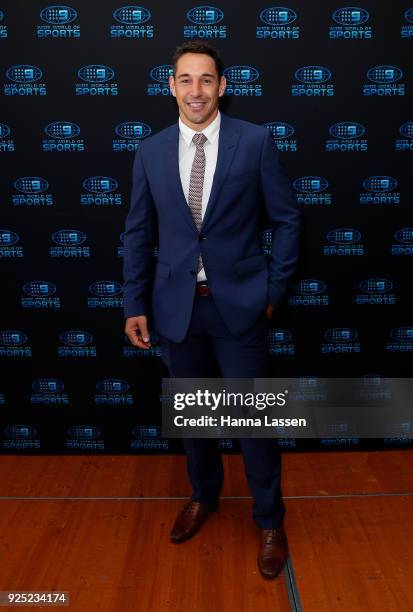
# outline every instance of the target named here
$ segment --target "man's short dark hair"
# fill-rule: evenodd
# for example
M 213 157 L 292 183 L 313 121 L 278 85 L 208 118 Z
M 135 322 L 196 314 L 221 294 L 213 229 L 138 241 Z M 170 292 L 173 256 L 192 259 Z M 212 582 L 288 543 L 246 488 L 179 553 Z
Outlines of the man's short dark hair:
M 219 80 L 223 73 L 223 63 L 219 54 L 215 48 L 207 42 L 197 41 L 190 41 L 177 46 L 172 56 L 173 72 L 175 77 L 177 64 L 180 57 L 187 53 L 196 53 L 209 55 L 214 61 L 218 75 Z

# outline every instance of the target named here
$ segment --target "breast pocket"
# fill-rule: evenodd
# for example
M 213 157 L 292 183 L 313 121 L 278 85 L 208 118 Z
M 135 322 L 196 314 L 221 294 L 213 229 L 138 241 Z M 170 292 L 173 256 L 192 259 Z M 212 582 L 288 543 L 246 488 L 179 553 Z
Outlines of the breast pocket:
M 237 185 L 243 183 L 255 183 L 257 176 L 255 172 L 247 172 L 243 173 L 232 174 L 228 175 L 225 181 L 225 185 L 228 186 Z

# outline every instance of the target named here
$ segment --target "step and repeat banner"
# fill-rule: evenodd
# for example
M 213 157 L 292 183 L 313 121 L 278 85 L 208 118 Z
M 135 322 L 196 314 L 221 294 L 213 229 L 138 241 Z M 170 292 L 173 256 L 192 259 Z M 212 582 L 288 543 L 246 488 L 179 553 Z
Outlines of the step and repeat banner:
M 412 208 L 413 114 L 411 96 L 413 89 L 413 6 L 402 2 L 364 1 L 356 6 L 323 0 L 272 6 L 255 0 L 241 5 L 234 0 L 206 6 L 182 1 L 139 4 L 103 0 L 56 5 L 50 2 L 17 0 L 0 5 L 0 162 L 1 166 L 0 235 L 1 299 L 0 350 L 0 446 L 2 453 L 180 453 L 181 441 L 161 437 L 160 380 L 165 373 L 155 328 L 152 332 L 152 348 L 145 352 L 132 347 L 124 336 L 122 304 L 122 234 L 129 203 L 133 157 L 142 140 L 176 121 L 178 112 L 168 87 L 172 49 L 184 40 L 199 39 L 213 42 L 223 56 L 228 84 L 222 109 L 227 113 L 268 127 L 289 173 L 304 220 L 302 255 L 298 274 L 284 303 L 272 319 L 267 338 L 275 377 L 301 377 L 309 394 L 318 377 L 364 377 L 373 396 L 382 377 L 409 377 L 412 373 L 413 335 L 412 290 L 413 221 Z M 403 436 L 367 440 L 348 436 L 342 423 L 342 436 L 317 440 L 277 439 L 282 450 L 412 447 L 412 423 L 406 420 Z M 237 452 L 236 440 L 224 439 L 219 442 L 227 452 Z M 271 233 L 263 228 L 262 247 L 265 253 L 271 243 Z

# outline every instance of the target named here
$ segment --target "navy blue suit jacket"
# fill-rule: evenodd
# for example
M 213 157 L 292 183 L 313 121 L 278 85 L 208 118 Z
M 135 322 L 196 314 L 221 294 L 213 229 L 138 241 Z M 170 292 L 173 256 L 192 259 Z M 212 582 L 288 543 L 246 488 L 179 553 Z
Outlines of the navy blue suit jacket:
M 135 156 L 130 210 L 126 220 L 124 243 L 124 286 L 125 316 L 152 315 L 155 330 L 174 342 L 182 341 L 188 330 L 195 293 L 198 257 L 201 252 L 206 274 L 217 308 L 230 331 L 236 336 L 242 335 L 265 311 L 268 304 L 278 305 L 283 297 L 296 266 L 299 238 L 299 212 L 290 182 L 279 162 L 270 132 L 267 128 L 221 114 L 217 164 L 210 196 L 200 232 L 198 232 L 181 186 L 178 155 L 179 139 L 178 122 L 142 142 Z M 263 227 L 263 212 L 267 219 L 265 226 L 274 229 L 271 257 L 263 255 L 259 234 Z M 158 259 L 154 264 L 153 251 L 158 241 L 159 247 Z

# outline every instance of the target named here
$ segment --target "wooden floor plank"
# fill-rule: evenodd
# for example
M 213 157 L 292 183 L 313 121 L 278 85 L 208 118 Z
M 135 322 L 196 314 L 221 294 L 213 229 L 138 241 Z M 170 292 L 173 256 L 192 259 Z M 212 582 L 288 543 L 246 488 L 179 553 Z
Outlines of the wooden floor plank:
M 273 581 L 267 581 L 260 576 L 256 566 L 258 531 L 251 518 L 251 502 L 223 500 L 220 510 L 210 517 L 199 534 L 188 542 L 178 545 L 169 542 L 170 527 L 183 501 L 150 500 L 146 501 L 2 501 L 0 506 L 0 582 L 2 590 L 63 590 L 71 592 L 71 612 L 97 611 L 102 612 L 157 612 L 162 609 L 177 612 L 224 612 L 241 611 L 286 612 L 290 610 L 285 582 L 282 576 Z
M 163 455 L 155 456 L 19 456 L 0 456 L 0 477 L 2 484 L 1 496 L 106 496 L 110 497 L 135 496 L 189 496 L 190 490 L 186 475 L 186 460 L 184 456 Z M 388 493 L 413 492 L 413 450 L 398 451 L 301 453 L 283 454 L 283 492 L 285 496 L 308 495 L 333 495 L 357 493 Z M 250 492 L 245 479 L 242 457 L 238 455 L 224 455 L 225 480 L 222 495 L 227 496 L 249 496 Z
M 413 609 L 413 527 L 411 519 L 413 515 L 413 497 L 380 497 L 368 498 L 352 497 L 354 498 L 289 500 L 287 506 L 287 526 L 291 555 L 303 610 L 322 612 L 342 611 L 409 612 Z

